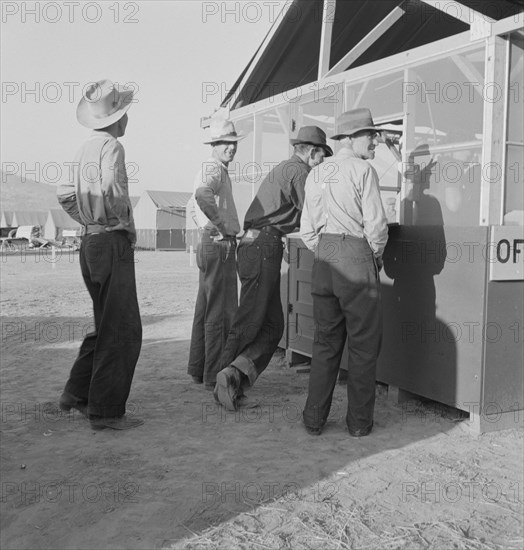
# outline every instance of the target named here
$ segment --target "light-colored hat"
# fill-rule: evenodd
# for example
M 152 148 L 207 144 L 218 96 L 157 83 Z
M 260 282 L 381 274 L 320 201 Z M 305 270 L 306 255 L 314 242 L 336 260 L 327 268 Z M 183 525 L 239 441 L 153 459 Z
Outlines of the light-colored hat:
M 241 134 L 237 134 L 233 122 L 220 118 L 216 118 L 211 121 L 209 132 L 209 140 L 204 142 L 206 144 L 211 144 L 222 141 L 227 142 L 237 142 L 245 138 L 246 136 Z
M 133 90 L 129 90 L 106 79 L 97 82 L 88 87 L 77 108 L 77 119 L 79 123 L 88 128 L 93 129 L 100 129 L 110 125 L 122 118 L 130 107 L 133 99 Z
M 299 129 L 297 137 L 290 140 L 291 145 L 296 145 L 301 143 L 310 144 L 324 149 L 326 153 L 326 157 L 329 157 L 333 155 L 332 149 L 327 145 L 325 132 L 317 126 L 304 126 Z
M 337 121 L 338 134 L 329 138 L 335 140 L 339 140 L 343 138 L 354 134 L 363 130 L 377 130 L 377 129 L 372 118 L 370 110 L 367 108 L 360 108 L 348 111 L 342 114 Z

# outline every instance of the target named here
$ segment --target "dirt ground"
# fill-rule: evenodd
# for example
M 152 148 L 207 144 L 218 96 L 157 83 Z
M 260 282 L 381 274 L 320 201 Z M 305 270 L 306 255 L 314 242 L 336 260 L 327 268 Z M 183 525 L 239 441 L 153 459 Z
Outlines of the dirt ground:
M 378 392 L 374 430 L 371 436 L 352 440 L 345 430 L 345 386 L 337 385 L 330 421 L 320 438 L 307 435 L 300 421 L 309 375 L 289 369 L 279 351 L 250 394 L 261 401 L 258 408 L 228 414 L 214 403 L 211 393 L 191 383 L 186 373 L 191 322 L 197 285 L 197 271 L 184 252 L 138 252 L 136 262 L 139 299 L 144 327 L 143 346 L 128 404 L 128 414 L 143 417 L 145 425 L 129 432 L 93 431 L 79 414 L 59 413 L 56 404 L 80 343 L 91 322 L 91 304 L 81 279 L 77 254 L 60 254 L 54 263 L 47 254 L 1 256 L 2 372 L 1 399 L 2 549 L 344 549 L 486 549 L 523 547 L 523 432 L 517 428 L 478 436 L 470 432 L 468 417 L 454 410 L 423 402 L 395 403 L 384 390 Z

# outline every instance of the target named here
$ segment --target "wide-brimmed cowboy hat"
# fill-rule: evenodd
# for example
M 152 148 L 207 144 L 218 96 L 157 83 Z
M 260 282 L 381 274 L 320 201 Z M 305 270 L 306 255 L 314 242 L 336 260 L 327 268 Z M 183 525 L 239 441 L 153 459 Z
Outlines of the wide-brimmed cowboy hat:
M 370 110 L 367 108 L 359 108 L 342 113 L 337 121 L 338 132 L 339 133 L 331 137 L 332 140 L 338 140 L 364 130 L 379 130 L 374 123 Z
M 237 134 L 233 122 L 226 119 L 218 118 L 212 120 L 210 124 L 208 141 L 203 142 L 206 144 L 213 144 L 217 142 L 237 142 L 245 138 L 246 136 L 242 134 Z
M 304 126 L 299 129 L 297 137 L 290 140 L 291 145 L 295 145 L 303 143 L 306 144 L 310 144 L 324 149 L 326 153 L 326 157 L 329 157 L 333 155 L 332 149 L 327 145 L 325 132 L 317 126 Z
M 100 129 L 109 126 L 121 119 L 130 107 L 133 100 L 133 91 L 114 83 L 110 80 L 105 79 L 94 83 L 87 88 L 77 108 L 77 119 L 79 123 L 88 128 L 93 129 Z

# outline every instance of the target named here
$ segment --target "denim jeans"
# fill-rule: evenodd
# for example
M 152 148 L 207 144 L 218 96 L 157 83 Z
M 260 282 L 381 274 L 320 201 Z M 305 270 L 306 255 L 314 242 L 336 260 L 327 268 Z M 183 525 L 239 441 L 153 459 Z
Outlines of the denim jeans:
M 280 294 L 280 274 L 283 251 L 283 244 L 280 238 L 262 231 L 254 240 L 244 236 L 239 243 L 237 258 L 238 273 L 241 283 L 241 291 L 238 309 L 235 315 L 220 362 L 220 370 L 231 364 L 246 375 L 251 386 L 267 366 L 278 345 L 284 331 L 284 320 Z
M 195 376 L 203 377 L 205 384 L 209 386 L 216 384 L 217 367 L 238 302 L 236 266 L 235 261 L 236 243 L 234 239 L 214 240 L 208 231 L 204 231 L 200 242 L 197 247 L 197 263 L 199 270 L 199 285 L 193 322 L 188 365 L 188 374 Z
M 134 254 L 125 232 L 116 231 L 103 233 L 88 234 L 83 238 L 80 250 L 80 265 L 83 278 L 93 303 L 95 323 L 95 330 L 85 336 L 65 387 L 65 391 L 88 405 L 88 414 L 113 418 L 125 414 L 126 406 L 136 365 L 140 354 L 142 339 L 142 328 L 136 290 Z

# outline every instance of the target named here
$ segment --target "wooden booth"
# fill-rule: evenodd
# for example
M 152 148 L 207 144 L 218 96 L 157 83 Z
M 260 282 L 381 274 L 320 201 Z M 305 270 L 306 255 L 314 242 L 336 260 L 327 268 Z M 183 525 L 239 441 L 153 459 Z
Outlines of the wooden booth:
M 378 380 L 403 392 L 416 394 L 469 412 L 475 431 L 488 431 L 523 425 L 524 254 L 523 7 L 517 0 L 441 2 L 430 0 L 358 0 L 350 2 L 328 0 L 288 2 L 259 50 L 221 105 L 246 138 L 241 142 L 231 170 L 237 207 L 242 218 L 265 174 L 291 152 L 289 141 L 303 125 L 318 125 L 330 136 L 337 132 L 336 119 L 344 110 L 369 106 L 376 123 L 402 132 L 398 145 L 400 162 L 385 145 L 378 146 L 373 164 L 379 175 L 383 202 L 391 225 L 381 276 L 384 317 L 384 340 L 378 368 Z M 310 283 L 313 256 L 295 234 L 287 240 L 288 263 L 283 266 L 283 299 L 287 326 L 282 344 L 288 351 L 310 356 L 314 332 Z

